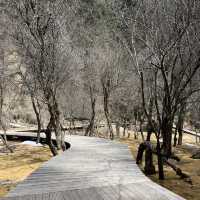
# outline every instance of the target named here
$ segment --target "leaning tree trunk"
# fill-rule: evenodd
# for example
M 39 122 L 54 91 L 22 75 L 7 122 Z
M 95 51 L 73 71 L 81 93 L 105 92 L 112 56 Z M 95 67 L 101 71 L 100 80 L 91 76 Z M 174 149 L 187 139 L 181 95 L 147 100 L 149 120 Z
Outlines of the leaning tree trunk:
M 136 161 L 137 164 L 140 164 L 142 161 L 142 159 L 144 151 L 145 151 L 145 165 L 144 170 L 146 175 L 151 175 L 156 173 L 155 168 L 155 166 L 153 164 L 153 155 L 152 146 L 150 142 L 145 142 L 141 143 L 139 147 L 137 156 Z
M 46 143 L 48 144 L 51 151 L 53 155 L 54 156 L 58 155 L 58 152 L 52 141 L 52 129 L 53 123 L 52 125 L 53 121 L 52 120 L 54 119 L 50 118 L 50 121 L 45 132 L 46 138 Z

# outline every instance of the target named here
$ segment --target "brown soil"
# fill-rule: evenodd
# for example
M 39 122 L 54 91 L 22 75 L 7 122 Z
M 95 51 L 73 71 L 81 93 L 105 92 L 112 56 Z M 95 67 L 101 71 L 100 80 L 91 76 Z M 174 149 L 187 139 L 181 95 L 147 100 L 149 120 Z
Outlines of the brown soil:
M 178 194 L 188 200 L 199 200 L 200 198 L 200 159 L 196 159 L 196 160 L 191 158 L 192 152 L 190 148 L 190 150 L 183 145 L 184 146 L 179 146 L 175 148 L 174 149 L 175 154 L 182 159 L 181 160 L 180 162 L 175 162 L 177 161 L 173 162 L 192 178 L 192 185 L 179 178 L 171 168 L 167 166 L 164 167 L 166 179 L 164 181 L 160 181 L 158 178 L 158 174 L 153 175 L 148 178 L 150 178 L 155 182 L 161 185 Z M 121 139 L 122 142 L 128 144 L 131 151 L 134 157 L 136 157 L 139 144 L 142 142 L 142 138 L 135 139 L 131 137 L 132 138 L 126 139 L 128 138 Z M 190 143 L 194 144 L 195 138 L 191 136 L 187 136 L 183 138 L 185 143 Z M 144 165 L 140 165 L 141 169 L 143 170 Z M 154 159 L 154 164 L 156 164 L 156 156 Z
M 23 180 L 34 171 L 40 167 L 42 163 L 50 159 L 51 155 L 49 148 L 45 147 L 33 147 L 29 145 L 21 145 L 16 143 L 14 144 L 15 146 L 14 153 L 0 153 L 0 197 L 5 196 L 9 191 L 11 189 L 16 186 L 17 183 Z

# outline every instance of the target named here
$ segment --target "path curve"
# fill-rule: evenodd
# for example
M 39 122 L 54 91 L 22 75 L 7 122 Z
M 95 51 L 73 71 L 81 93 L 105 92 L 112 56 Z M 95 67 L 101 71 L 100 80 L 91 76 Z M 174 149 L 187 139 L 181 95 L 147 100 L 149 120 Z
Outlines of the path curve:
M 129 149 L 127 145 L 104 139 L 79 136 L 67 136 L 67 141 L 71 143 L 71 148 L 65 152 L 51 159 L 30 175 L 26 180 L 19 184 L 18 184 L 16 188 L 10 191 L 7 198 L 1 199 L 14 200 L 84 200 L 183 200 L 183 198 L 164 188 L 153 182 L 143 174 L 133 159 Z

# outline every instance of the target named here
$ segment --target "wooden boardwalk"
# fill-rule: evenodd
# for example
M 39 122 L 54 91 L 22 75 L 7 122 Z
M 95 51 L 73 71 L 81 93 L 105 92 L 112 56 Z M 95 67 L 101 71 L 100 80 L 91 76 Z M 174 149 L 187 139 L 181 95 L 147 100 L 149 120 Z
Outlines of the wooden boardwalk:
M 3 198 L 1 199 L 14 200 L 95 200 L 183 200 L 183 198 L 160 186 L 148 179 L 140 170 L 134 161 L 127 145 L 103 139 L 78 136 L 67 136 L 67 141 L 71 142 L 71 148 L 67 151 L 43 164 L 42 167 L 33 173 L 25 180 L 9 193 L 7 198 Z
M 200 139 L 200 133 L 190 130 L 183 128 L 185 129 L 182 129 L 183 132 L 190 135 L 194 136 Z M 176 129 L 176 127 L 173 127 L 173 129 Z

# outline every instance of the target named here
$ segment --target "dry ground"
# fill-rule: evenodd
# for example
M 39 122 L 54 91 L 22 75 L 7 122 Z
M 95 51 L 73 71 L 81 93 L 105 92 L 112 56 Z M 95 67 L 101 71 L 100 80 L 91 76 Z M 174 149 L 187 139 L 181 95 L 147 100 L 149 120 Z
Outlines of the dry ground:
M 23 180 L 30 174 L 34 171 L 41 166 L 41 164 L 50 159 L 51 155 L 51 154 L 48 147 L 33 147 L 29 145 L 21 145 L 18 143 L 14 143 L 15 148 L 14 153 L 0 153 L 0 197 L 5 196 L 11 188 L 12 189 L 19 182 Z
M 192 153 L 192 149 L 188 149 L 186 145 L 185 145 L 175 148 L 174 151 L 178 157 L 182 158 L 180 162 L 175 162 L 176 165 L 189 175 L 191 176 L 193 184 L 186 183 L 185 181 L 180 179 L 171 168 L 165 166 L 165 170 L 166 180 L 162 181 L 161 182 L 158 178 L 158 174 L 150 176 L 151 179 L 161 185 L 178 194 L 182 196 L 188 200 L 200 200 L 200 159 L 196 160 L 191 158 Z M 135 139 L 132 137 L 128 139 L 127 138 L 121 139 L 121 141 L 129 145 L 129 147 L 134 157 L 136 157 L 138 147 L 142 140 L 141 138 Z M 195 143 L 195 138 L 191 136 L 185 134 L 184 139 L 184 143 L 196 144 Z M 154 158 L 154 162 L 156 165 L 156 158 Z M 139 166 L 142 168 L 143 170 L 143 166 Z

